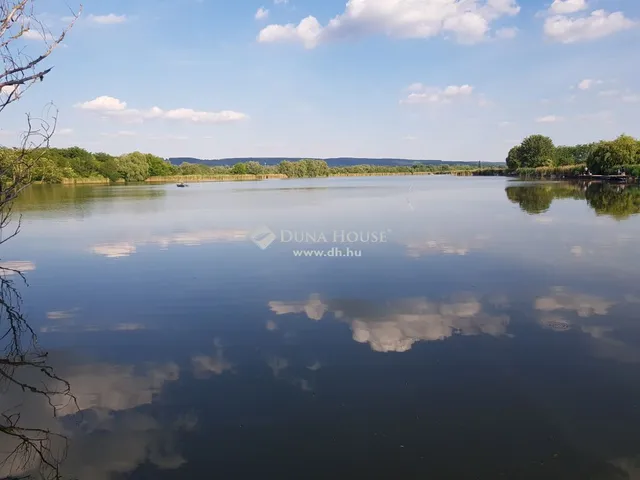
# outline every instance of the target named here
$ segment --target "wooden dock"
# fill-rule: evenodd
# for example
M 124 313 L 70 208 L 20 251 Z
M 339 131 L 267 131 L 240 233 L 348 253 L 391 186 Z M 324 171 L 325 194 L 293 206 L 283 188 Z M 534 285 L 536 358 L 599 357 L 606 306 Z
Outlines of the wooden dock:
M 583 180 L 599 180 L 617 182 L 621 183 L 625 183 L 633 181 L 635 177 L 624 175 L 580 175 L 576 178 Z

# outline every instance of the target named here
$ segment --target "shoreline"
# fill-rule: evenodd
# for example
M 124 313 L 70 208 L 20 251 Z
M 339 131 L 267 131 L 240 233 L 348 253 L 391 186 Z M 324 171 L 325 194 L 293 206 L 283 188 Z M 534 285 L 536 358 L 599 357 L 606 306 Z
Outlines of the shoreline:
M 528 180 L 548 180 L 569 181 L 573 180 L 592 181 L 600 181 L 610 183 L 632 184 L 640 182 L 640 177 L 616 175 L 578 175 L 542 172 L 525 174 L 509 173 L 501 169 L 488 169 L 479 170 L 465 170 L 445 172 L 386 172 L 364 173 L 337 173 L 326 176 L 310 177 L 289 177 L 285 174 L 233 175 L 182 175 L 157 177 L 151 177 L 142 182 L 129 183 L 133 185 L 148 184 L 193 183 L 226 182 L 259 181 L 277 179 L 283 180 L 287 179 L 306 178 L 310 179 L 340 177 L 376 177 L 399 176 L 440 176 L 444 175 L 457 176 L 496 176 Z M 123 180 L 113 182 L 106 178 L 65 178 L 58 184 L 67 186 L 84 185 L 127 185 Z M 52 183 L 38 181 L 33 184 L 48 185 L 55 185 Z

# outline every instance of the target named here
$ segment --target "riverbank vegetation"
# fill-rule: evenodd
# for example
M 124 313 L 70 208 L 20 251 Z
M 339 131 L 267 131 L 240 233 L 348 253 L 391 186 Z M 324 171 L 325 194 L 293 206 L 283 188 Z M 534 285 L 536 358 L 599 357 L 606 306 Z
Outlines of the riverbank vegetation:
M 640 176 L 640 140 L 628 135 L 621 135 L 614 140 L 571 146 L 555 146 L 551 138 L 541 135 L 533 135 L 524 139 L 521 144 L 513 147 L 507 155 L 506 162 L 508 171 L 521 176 L 542 178 L 549 177 L 577 176 L 585 173 L 586 169 L 592 174 L 613 175 L 622 171 L 631 176 Z
M 493 175 L 503 174 L 505 169 L 495 168 L 481 168 L 470 164 L 450 165 L 415 164 L 408 166 L 362 165 L 338 167 L 329 167 L 325 160 L 303 159 L 296 161 L 284 160 L 278 164 L 271 166 L 263 165 L 256 161 L 250 161 L 229 166 L 212 166 L 200 164 L 183 163 L 177 166 L 162 158 L 148 153 L 134 152 L 118 156 L 114 156 L 104 153 L 92 153 L 77 146 L 63 149 L 57 148 L 38 149 L 30 153 L 33 159 L 30 171 L 31 181 L 45 183 L 78 184 L 97 184 L 141 182 L 206 181 L 248 180 L 268 178 L 305 178 L 337 176 L 436 174 Z M 9 178 L 19 172 L 11 169 L 19 153 L 16 149 L 0 148 L 0 165 L 7 166 L 4 170 Z

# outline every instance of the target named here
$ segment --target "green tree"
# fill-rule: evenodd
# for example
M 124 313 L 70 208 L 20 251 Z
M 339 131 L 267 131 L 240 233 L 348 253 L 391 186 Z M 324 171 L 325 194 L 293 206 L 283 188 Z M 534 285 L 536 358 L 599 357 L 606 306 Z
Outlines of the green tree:
M 128 153 L 117 158 L 117 162 L 119 174 L 128 182 L 140 182 L 149 177 L 149 164 L 145 154 L 138 152 Z
M 541 135 L 533 135 L 524 139 L 518 151 L 518 154 L 520 161 L 522 167 L 530 167 L 534 168 L 538 167 L 549 166 L 553 165 L 554 153 L 555 148 L 552 140 L 548 137 Z
M 576 158 L 576 147 L 566 146 L 559 146 L 555 148 L 554 157 L 554 166 L 560 166 L 571 165 L 577 163 Z
M 263 167 L 259 162 L 255 161 L 249 161 L 244 164 L 246 168 L 246 174 L 259 175 L 265 172 Z
M 514 171 L 521 167 L 520 150 L 521 146 L 513 146 L 509 151 L 506 160 L 507 167 L 510 171 Z
M 172 164 L 162 158 L 155 156 L 151 154 L 147 154 L 146 156 L 149 166 L 149 176 L 168 176 L 176 174 L 176 170 Z
M 612 141 L 600 141 L 591 152 L 587 160 L 587 164 L 592 173 L 601 174 L 615 173 L 616 170 L 624 165 L 632 165 L 640 162 L 640 146 L 638 141 L 632 137 L 627 135 L 622 135 Z
M 237 175 L 244 175 L 248 173 L 247 170 L 247 165 L 241 162 L 234 165 L 233 166 L 231 170 L 231 173 Z

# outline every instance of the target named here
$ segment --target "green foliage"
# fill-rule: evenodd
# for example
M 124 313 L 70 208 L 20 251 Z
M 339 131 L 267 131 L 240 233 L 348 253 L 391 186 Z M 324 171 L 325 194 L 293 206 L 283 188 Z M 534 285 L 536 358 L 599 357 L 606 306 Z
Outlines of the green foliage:
M 595 210 L 598 215 L 606 215 L 611 216 L 619 220 L 625 219 L 633 215 L 640 213 L 640 189 L 632 187 L 612 185 L 605 183 L 590 184 L 586 190 L 585 194 L 588 204 Z
M 548 137 L 541 135 L 533 135 L 524 139 L 519 148 L 517 155 L 520 160 L 520 165 L 523 167 L 537 167 L 552 166 L 554 162 L 554 154 L 555 148 L 552 140 Z
M 640 190 L 637 186 L 619 185 L 614 185 L 607 183 L 574 183 L 570 184 L 557 182 L 540 185 L 525 185 L 506 187 L 505 192 L 509 200 L 519 205 L 522 210 L 530 214 L 538 214 L 546 212 L 550 207 L 553 201 L 557 199 L 567 199 L 586 200 L 588 205 L 599 215 L 607 215 L 619 220 L 623 220 L 640 213 Z
M 592 173 L 601 174 L 608 174 L 617 173 L 617 169 L 621 168 L 624 165 L 631 165 L 640 163 L 640 141 L 628 135 L 622 135 L 612 141 L 602 141 L 597 144 L 587 159 L 587 164 Z
M 247 167 L 245 163 L 237 163 L 232 167 L 231 172 L 232 174 L 243 175 L 247 174 Z
M 175 175 L 177 172 L 177 168 L 167 161 L 159 157 L 155 156 L 151 154 L 146 154 L 146 158 L 149 165 L 149 176 L 164 176 Z
M 128 182 L 140 182 L 149 177 L 150 167 L 146 155 L 139 152 L 128 153 L 117 158 L 116 161 L 119 173 L 124 180 Z
M 517 169 L 515 173 L 521 177 L 534 178 L 557 178 L 570 177 L 584 174 L 585 164 L 576 164 L 574 165 L 568 165 L 552 167 L 547 167 L 529 168 L 525 167 Z
M 520 153 L 521 147 L 519 146 L 515 146 L 510 149 L 506 161 L 507 167 L 510 171 L 514 171 L 522 166 L 521 163 Z
M 524 211 L 530 214 L 538 214 L 546 212 L 551 205 L 554 198 L 554 193 L 551 186 L 546 186 L 534 185 L 536 186 L 516 187 L 506 187 L 506 195 L 511 202 L 519 204 L 520 208 Z
M 259 162 L 255 161 L 249 161 L 244 164 L 246 167 L 246 174 L 259 175 L 265 172 L 263 167 Z

